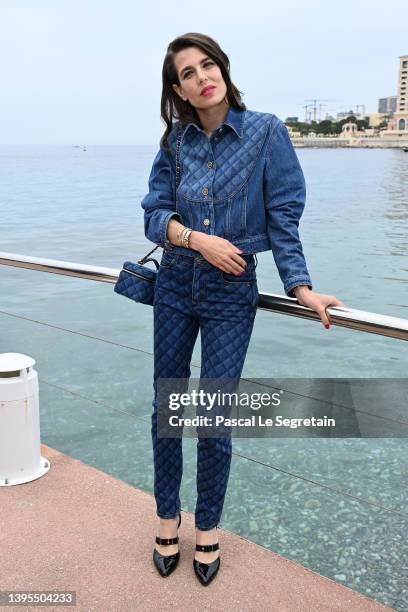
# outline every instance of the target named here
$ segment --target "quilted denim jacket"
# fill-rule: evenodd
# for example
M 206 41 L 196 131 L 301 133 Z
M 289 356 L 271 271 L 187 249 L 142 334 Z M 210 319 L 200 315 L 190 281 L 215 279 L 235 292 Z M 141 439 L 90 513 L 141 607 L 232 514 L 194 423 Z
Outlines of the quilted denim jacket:
M 273 114 L 230 108 L 225 120 L 209 137 L 197 124 L 191 123 L 183 126 L 180 150 L 181 179 L 177 192 L 177 207 L 175 193 L 175 167 L 176 123 L 168 138 L 171 154 L 167 154 L 161 147 L 155 158 L 149 179 L 149 192 L 142 201 L 146 237 L 157 245 L 188 255 L 197 255 L 197 251 L 174 245 L 167 240 L 167 224 L 173 216 L 191 229 L 225 238 L 247 254 L 271 250 L 286 294 L 292 297 L 295 286 L 312 284 L 307 268 L 298 231 L 299 221 L 304 208 L 306 191 L 303 173 L 286 128 L 282 121 Z

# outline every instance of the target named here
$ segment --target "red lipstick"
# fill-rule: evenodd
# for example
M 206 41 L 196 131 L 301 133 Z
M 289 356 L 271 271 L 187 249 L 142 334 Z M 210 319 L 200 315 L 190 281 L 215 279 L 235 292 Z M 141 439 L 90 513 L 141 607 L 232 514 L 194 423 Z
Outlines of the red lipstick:
M 200 95 L 205 96 L 209 95 L 215 88 L 215 86 L 209 85 L 208 85 L 201 91 Z

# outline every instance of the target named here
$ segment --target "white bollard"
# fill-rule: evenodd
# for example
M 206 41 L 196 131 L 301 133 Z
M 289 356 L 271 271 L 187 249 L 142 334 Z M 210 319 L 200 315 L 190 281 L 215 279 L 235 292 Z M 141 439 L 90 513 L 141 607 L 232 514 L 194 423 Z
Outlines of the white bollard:
M 0 486 L 6 486 L 26 483 L 36 479 L 48 472 L 50 465 L 49 461 L 41 456 L 40 437 L 39 402 L 39 390 L 37 372 L 32 368 L 36 361 L 28 356 L 18 353 L 0 353 Z

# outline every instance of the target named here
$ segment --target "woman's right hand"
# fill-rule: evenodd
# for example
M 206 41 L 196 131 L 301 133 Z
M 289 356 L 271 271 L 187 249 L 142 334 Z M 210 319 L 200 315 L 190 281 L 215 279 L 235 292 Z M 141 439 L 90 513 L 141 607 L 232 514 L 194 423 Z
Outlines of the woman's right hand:
M 245 260 L 239 255 L 243 251 L 227 240 L 218 236 L 205 234 L 202 232 L 192 231 L 189 238 L 189 246 L 193 249 L 199 251 L 207 261 L 224 272 L 234 274 L 237 276 L 244 272 L 247 264 Z

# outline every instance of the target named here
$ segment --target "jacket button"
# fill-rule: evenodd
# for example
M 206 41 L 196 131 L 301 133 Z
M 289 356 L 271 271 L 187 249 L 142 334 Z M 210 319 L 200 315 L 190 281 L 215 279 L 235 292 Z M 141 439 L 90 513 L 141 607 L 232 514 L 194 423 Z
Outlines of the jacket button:
M 212 161 L 208 161 L 207 164 L 207 165 L 209 169 L 213 168 L 213 163 Z
M 208 196 L 209 191 L 210 190 L 206 187 L 205 186 L 202 190 L 202 194 L 206 196 L 207 194 Z
M 223 130 L 222 126 L 219 130 L 219 133 L 222 134 Z
M 209 226 L 210 224 L 210 220 L 207 218 L 206 217 L 203 221 L 203 223 L 205 226 Z

